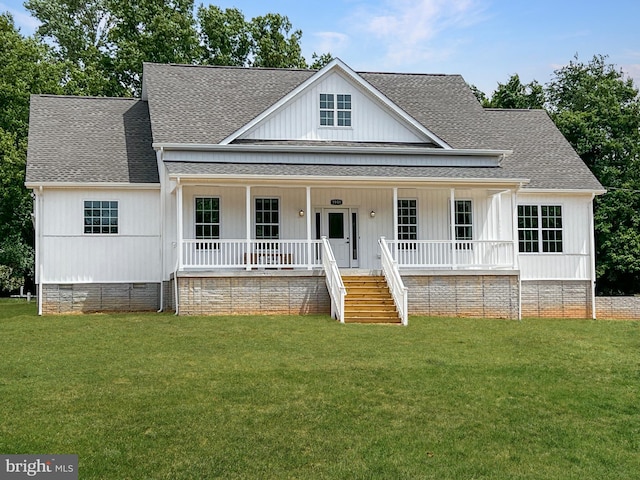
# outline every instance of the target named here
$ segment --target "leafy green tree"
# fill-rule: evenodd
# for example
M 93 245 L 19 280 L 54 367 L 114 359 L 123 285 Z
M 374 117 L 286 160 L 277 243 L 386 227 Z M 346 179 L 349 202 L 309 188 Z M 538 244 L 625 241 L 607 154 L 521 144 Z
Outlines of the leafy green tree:
M 600 181 L 610 191 L 596 200 L 595 219 L 597 254 L 598 291 L 604 293 L 640 293 L 640 95 L 632 80 L 606 61 L 606 56 L 594 56 L 588 63 L 580 62 L 577 57 L 566 66 L 556 71 L 553 79 L 547 88 L 550 112 L 556 124 Z
M 301 53 L 300 39 L 303 33 L 299 30 L 292 31 L 292 25 L 287 16 L 270 13 L 247 20 L 242 12 L 235 8 L 223 9 L 213 5 L 198 8 L 198 18 L 202 47 L 201 63 L 215 65 L 249 66 L 277 68 L 307 68 L 307 63 Z M 312 59 L 319 64 L 327 59 L 327 55 L 319 57 L 317 55 Z
M 32 202 L 28 191 L 24 188 L 30 93 L 62 93 L 61 81 L 64 69 L 62 65 L 52 60 L 47 47 L 34 39 L 22 37 L 16 28 L 10 15 L 0 13 L 0 103 L 1 107 L 0 112 L 0 291 L 14 290 L 18 286 L 24 284 L 25 278 L 31 276 L 33 265 L 33 230 L 31 222 Z
M 249 57 L 253 49 L 253 41 L 249 24 L 240 10 L 233 8 L 222 10 L 219 6 L 210 5 L 206 7 L 201 5 L 198 10 L 198 19 L 202 44 L 202 51 L 201 60 L 202 64 L 217 65 L 242 66 L 248 65 Z
M 513 74 L 505 84 L 498 83 L 498 87 L 494 92 L 490 99 L 484 99 L 480 102 L 486 107 L 514 109 L 539 109 L 544 108 L 545 102 L 545 96 L 543 87 L 535 80 L 527 84 L 522 84 L 518 74 Z
M 85 2 L 77 0 L 27 0 L 25 6 L 41 23 L 36 32 L 38 37 L 52 44 L 60 60 L 68 62 L 68 80 L 83 93 L 93 95 L 122 96 L 140 93 L 142 66 L 143 61 L 191 63 L 197 58 L 198 40 L 193 13 L 193 0 L 92 0 Z
M 252 65 L 258 67 L 285 68 L 307 68 L 307 64 L 301 53 L 300 41 L 302 36 L 302 30 L 291 31 L 292 25 L 287 16 L 269 13 L 263 16 L 253 18 L 251 22 L 251 29 L 254 45 L 253 60 Z

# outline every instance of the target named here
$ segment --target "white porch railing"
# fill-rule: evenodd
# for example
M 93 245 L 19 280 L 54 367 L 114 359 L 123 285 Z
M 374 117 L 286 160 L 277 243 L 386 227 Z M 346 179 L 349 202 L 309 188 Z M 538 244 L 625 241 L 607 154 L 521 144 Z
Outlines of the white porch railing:
M 393 260 L 393 258 L 386 242 L 385 237 L 380 237 L 379 242 L 381 250 L 381 258 L 382 270 L 390 290 L 403 325 L 408 325 L 408 290 L 405 286 L 400 275 L 397 262 Z
M 486 240 L 464 241 L 396 240 L 387 240 L 392 257 L 396 259 L 400 268 L 447 268 L 451 269 L 464 268 L 488 269 L 503 268 L 514 268 L 514 243 L 510 241 L 494 241 Z
M 310 269 L 322 267 L 321 244 L 320 240 L 231 240 L 225 239 L 197 240 L 189 239 L 182 241 L 181 251 L 182 257 L 182 268 L 193 269 L 255 268 Z
M 344 307 L 345 303 L 346 289 L 343 283 L 335 258 L 328 240 L 323 236 L 321 240 L 323 253 L 322 258 L 325 272 L 327 288 L 329 292 L 331 300 L 331 313 L 332 317 L 337 319 L 344 324 Z

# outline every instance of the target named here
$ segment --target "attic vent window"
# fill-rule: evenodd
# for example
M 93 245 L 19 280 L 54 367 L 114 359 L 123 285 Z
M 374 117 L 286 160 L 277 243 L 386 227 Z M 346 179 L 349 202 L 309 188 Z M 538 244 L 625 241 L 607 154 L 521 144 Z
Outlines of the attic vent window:
M 328 126 L 351 127 L 351 94 L 320 94 L 320 126 Z

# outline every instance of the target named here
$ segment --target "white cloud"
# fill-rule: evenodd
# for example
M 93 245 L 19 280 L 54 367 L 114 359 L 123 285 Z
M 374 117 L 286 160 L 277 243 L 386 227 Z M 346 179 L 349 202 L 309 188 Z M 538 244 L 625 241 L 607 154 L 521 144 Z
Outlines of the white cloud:
M 15 25 L 19 28 L 21 33 L 28 36 L 34 33 L 36 29 L 40 26 L 40 22 L 36 19 L 27 13 L 15 9 L 3 3 L 0 3 L 0 12 L 7 12 L 11 14 L 14 20 Z
M 452 52 L 457 40 L 448 38 L 446 42 L 439 42 L 446 32 L 463 29 L 483 20 L 483 9 L 479 0 L 385 0 L 376 11 L 366 10 L 359 10 L 354 18 L 354 23 L 360 25 L 361 30 L 383 42 L 385 46 L 387 60 L 397 65 L 420 60 L 446 57 Z
M 640 64 L 624 64 L 620 66 L 620 67 L 624 73 L 633 79 L 636 88 L 640 88 Z
M 313 34 L 315 38 L 314 46 L 316 53 L 321 54 L 326 53 L 330 53 L 335 57 L 340 56 L 341 53 L 345 51 L 349 44 L 350 37 L 345 34 L 337 32 L 317 32 Z

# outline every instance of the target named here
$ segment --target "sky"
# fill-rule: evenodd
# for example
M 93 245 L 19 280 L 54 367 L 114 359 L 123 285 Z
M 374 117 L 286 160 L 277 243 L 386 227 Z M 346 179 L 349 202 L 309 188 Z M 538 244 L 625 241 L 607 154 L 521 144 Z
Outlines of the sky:
M 461 74 L 467 82 L 490 94 L 516 72 L 524 84 L 534 80 L 546 85 L 552 78 L 554 71 L 567 64 L 577 55 L 580 61 L 587 62 L 596 54 L 608 55 L 608 61 L 634 79 L 636 86 L 640 86 L 640 1 L 636 0 L 443 0 L 283 0 L 262 1 L 253 0 L 226 0 L 210 2 L 223 8 L 236 7 L 248 18 L 269 13 L 278 13 L 287 16 L 295 28 L 303 31 L 301 43 L 304 57 L 310 62 L 312 53 L 330 53 L 358 71 Z M 0 0 L 0 12 L 9 11 L 23 34 L 31 35 L 39 23 L 22 7 L 22 0 Z

